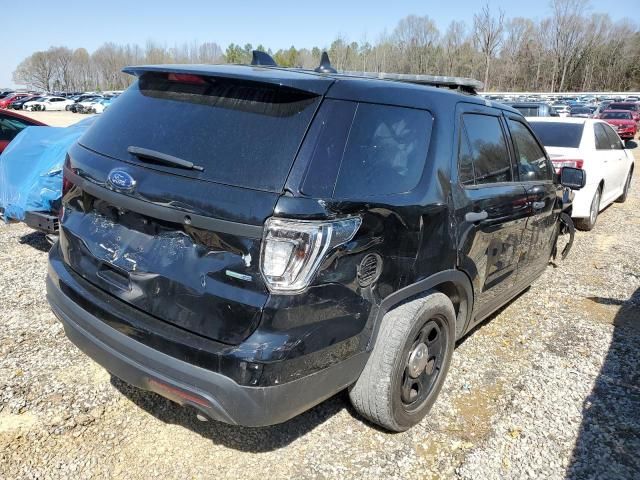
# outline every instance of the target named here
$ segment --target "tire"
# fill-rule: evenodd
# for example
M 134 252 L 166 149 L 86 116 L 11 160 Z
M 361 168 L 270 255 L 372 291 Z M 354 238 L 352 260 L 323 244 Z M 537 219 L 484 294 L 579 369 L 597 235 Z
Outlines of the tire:
M 601 185 L 596 191 L 592 200 L 590 211 L 590 216 L 586 218 L 582 218 L 576 219 L 576 226 L 579 230 L 588 231 L 592 230 L 595 226 L 599 212 L 602 189 Z
M 620 203 L 624 203 L 627 200 L 629 192 L 631 182 L 632 178 L 633 170 L 630 170 L 626 178 L 624 187 L 622 195 L 617 199 L 616 198 L 616 202 Z
M 399 432 L 404 431 L 420 422 L 430 410 L 440 392 L 450 365 L 455 343 L 455 312 L 451 300 L 441 292 L 431 292 L 425 296 L 408 302 L 387 313 L 382 320 L 376 343 L 365 367 L 359 378 L 349 391 L 351 401 L 356 410 L 365 418 L 386 429 Z

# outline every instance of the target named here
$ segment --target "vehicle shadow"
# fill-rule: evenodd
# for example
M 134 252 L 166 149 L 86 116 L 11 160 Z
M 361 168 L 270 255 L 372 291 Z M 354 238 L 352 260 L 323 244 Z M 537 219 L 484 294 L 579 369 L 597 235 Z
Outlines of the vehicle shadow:
M 28 245 L 40 251 L 47 253 L 51 249 L 51 244 L 47 241 L 46 236 L 43 232 L 35 231 L 24 235 L 19 238 L 19 243 Z
M 592 391 L 584 403 L 580 430 L 566 475 L 567 480 L 600 479 L 640 479 L 640 288 L 627 301 L 598 297 L 589 297 L 593 302 L 603 305 L 617 305 L 621 306 L 614 320 L 614 330 L 611 343 L 605 359 Z
M 227 424 L 212 420 L 205 422 L 199 421 L 196 417 L 196 410 L 189 407 L 183 407 L 152 392 L 142 390 L 132 386 L 112 375 L 111 384 L 134 404 L 165 423 L 178 425 L 188 429 L 213 442 L 239 451 L 257 453 L 273 451 L 287 446 L 299 438 L 313 430 L 347 407 L 349 403 L 345 391 L 339 393 L 311 409 L 282 424 L 264 427 L 244 427 Z

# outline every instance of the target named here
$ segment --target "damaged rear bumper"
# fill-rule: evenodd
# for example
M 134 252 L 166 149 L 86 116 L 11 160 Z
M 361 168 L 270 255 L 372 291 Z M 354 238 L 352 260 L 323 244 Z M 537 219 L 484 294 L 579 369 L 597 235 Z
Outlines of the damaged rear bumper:
M 57 215 L 47 212 L 27 211 L 25 214 L 24 222 L 30 227 L 36 230 L 51 234 L 57 234 L 59 229 L 59 220 Z
M 63 324 L 67 337 L 86 354 L 114 375 L 139 388 L 155 392 L 180 404 L 191 406 L 210 418 L 227 423 L 248 426 L 264 426 L 283 422 L 305 411 L 353 383 L 363 369 L 367 359 L 367 353 L 356 354 L 348 359 L 319 371 L 279 385 L 259 387 L 241 385 L 227 376 L 176 358 L 141 343 L 115 329 L 76 303 L 65 291 L 69 286 L 63 288 L 60 277 L 64 275 L 60 261 L 53 258 L 49 263 L 49 274 L 47 278 L 47 297 L 53 311 Z

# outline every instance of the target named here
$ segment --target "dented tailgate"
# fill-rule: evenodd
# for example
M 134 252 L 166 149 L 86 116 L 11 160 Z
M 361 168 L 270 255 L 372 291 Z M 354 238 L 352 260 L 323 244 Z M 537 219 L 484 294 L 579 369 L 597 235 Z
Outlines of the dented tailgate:
M 278 195 L 219 185 L 215 187 L 186 180 L 128 167 L 128 173 L 139 181 L 134 195 L 123 195 L 106 187 L 106 178 L 98 172 L 109 172 L 118 162 L 76 146 L 70 152 L 65 174 L 70 184 L 64 198 L 64 214 L 61 224 L 60 247 L 66 263 L 87 280 L 116 297 L 158 318 L 203 336 L 231 344 L 239 343 L 256 328 L 267 294 L 259 270 L 261 224 L 271 213 Z M 167 190 L 186 191 L 197 200 L 192 202 Z
M 85 279 L 115 297 L 163 321 L 208 338 L 231 344 L 239 344 L 257 328 L 268 294 L 260 273 L 259 262 L 263 224 L 272 215 L 298 150 L 322 97 L 317 92 L 269 82 L 264 73 L 254 72 L 248 77 L 236 78 L 227 71 L 209 71 L 201 75 L 157 70 L 136 72 L 140 77 L 96 122 L 71 150 L 65 163 L 60 245 L 66 263 Z M 319 83 L 301 82 L 318 89 Z

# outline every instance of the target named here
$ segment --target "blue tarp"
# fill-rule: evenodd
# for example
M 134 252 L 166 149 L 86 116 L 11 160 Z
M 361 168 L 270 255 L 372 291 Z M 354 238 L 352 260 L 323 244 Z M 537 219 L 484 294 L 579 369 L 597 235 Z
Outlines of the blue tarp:
M 24 220 L 25 212 L 34 211 L 50 211 L 52 203 L 61 197 L 62 189 L 62 169 L 67 151 L 96 119 L 92 117 L 66 128 L 35 126 L 26 128 L 11 141 L 0 156 L 0 205 L 4 210 L 4 217 L 7 222 L 9 219 Z

